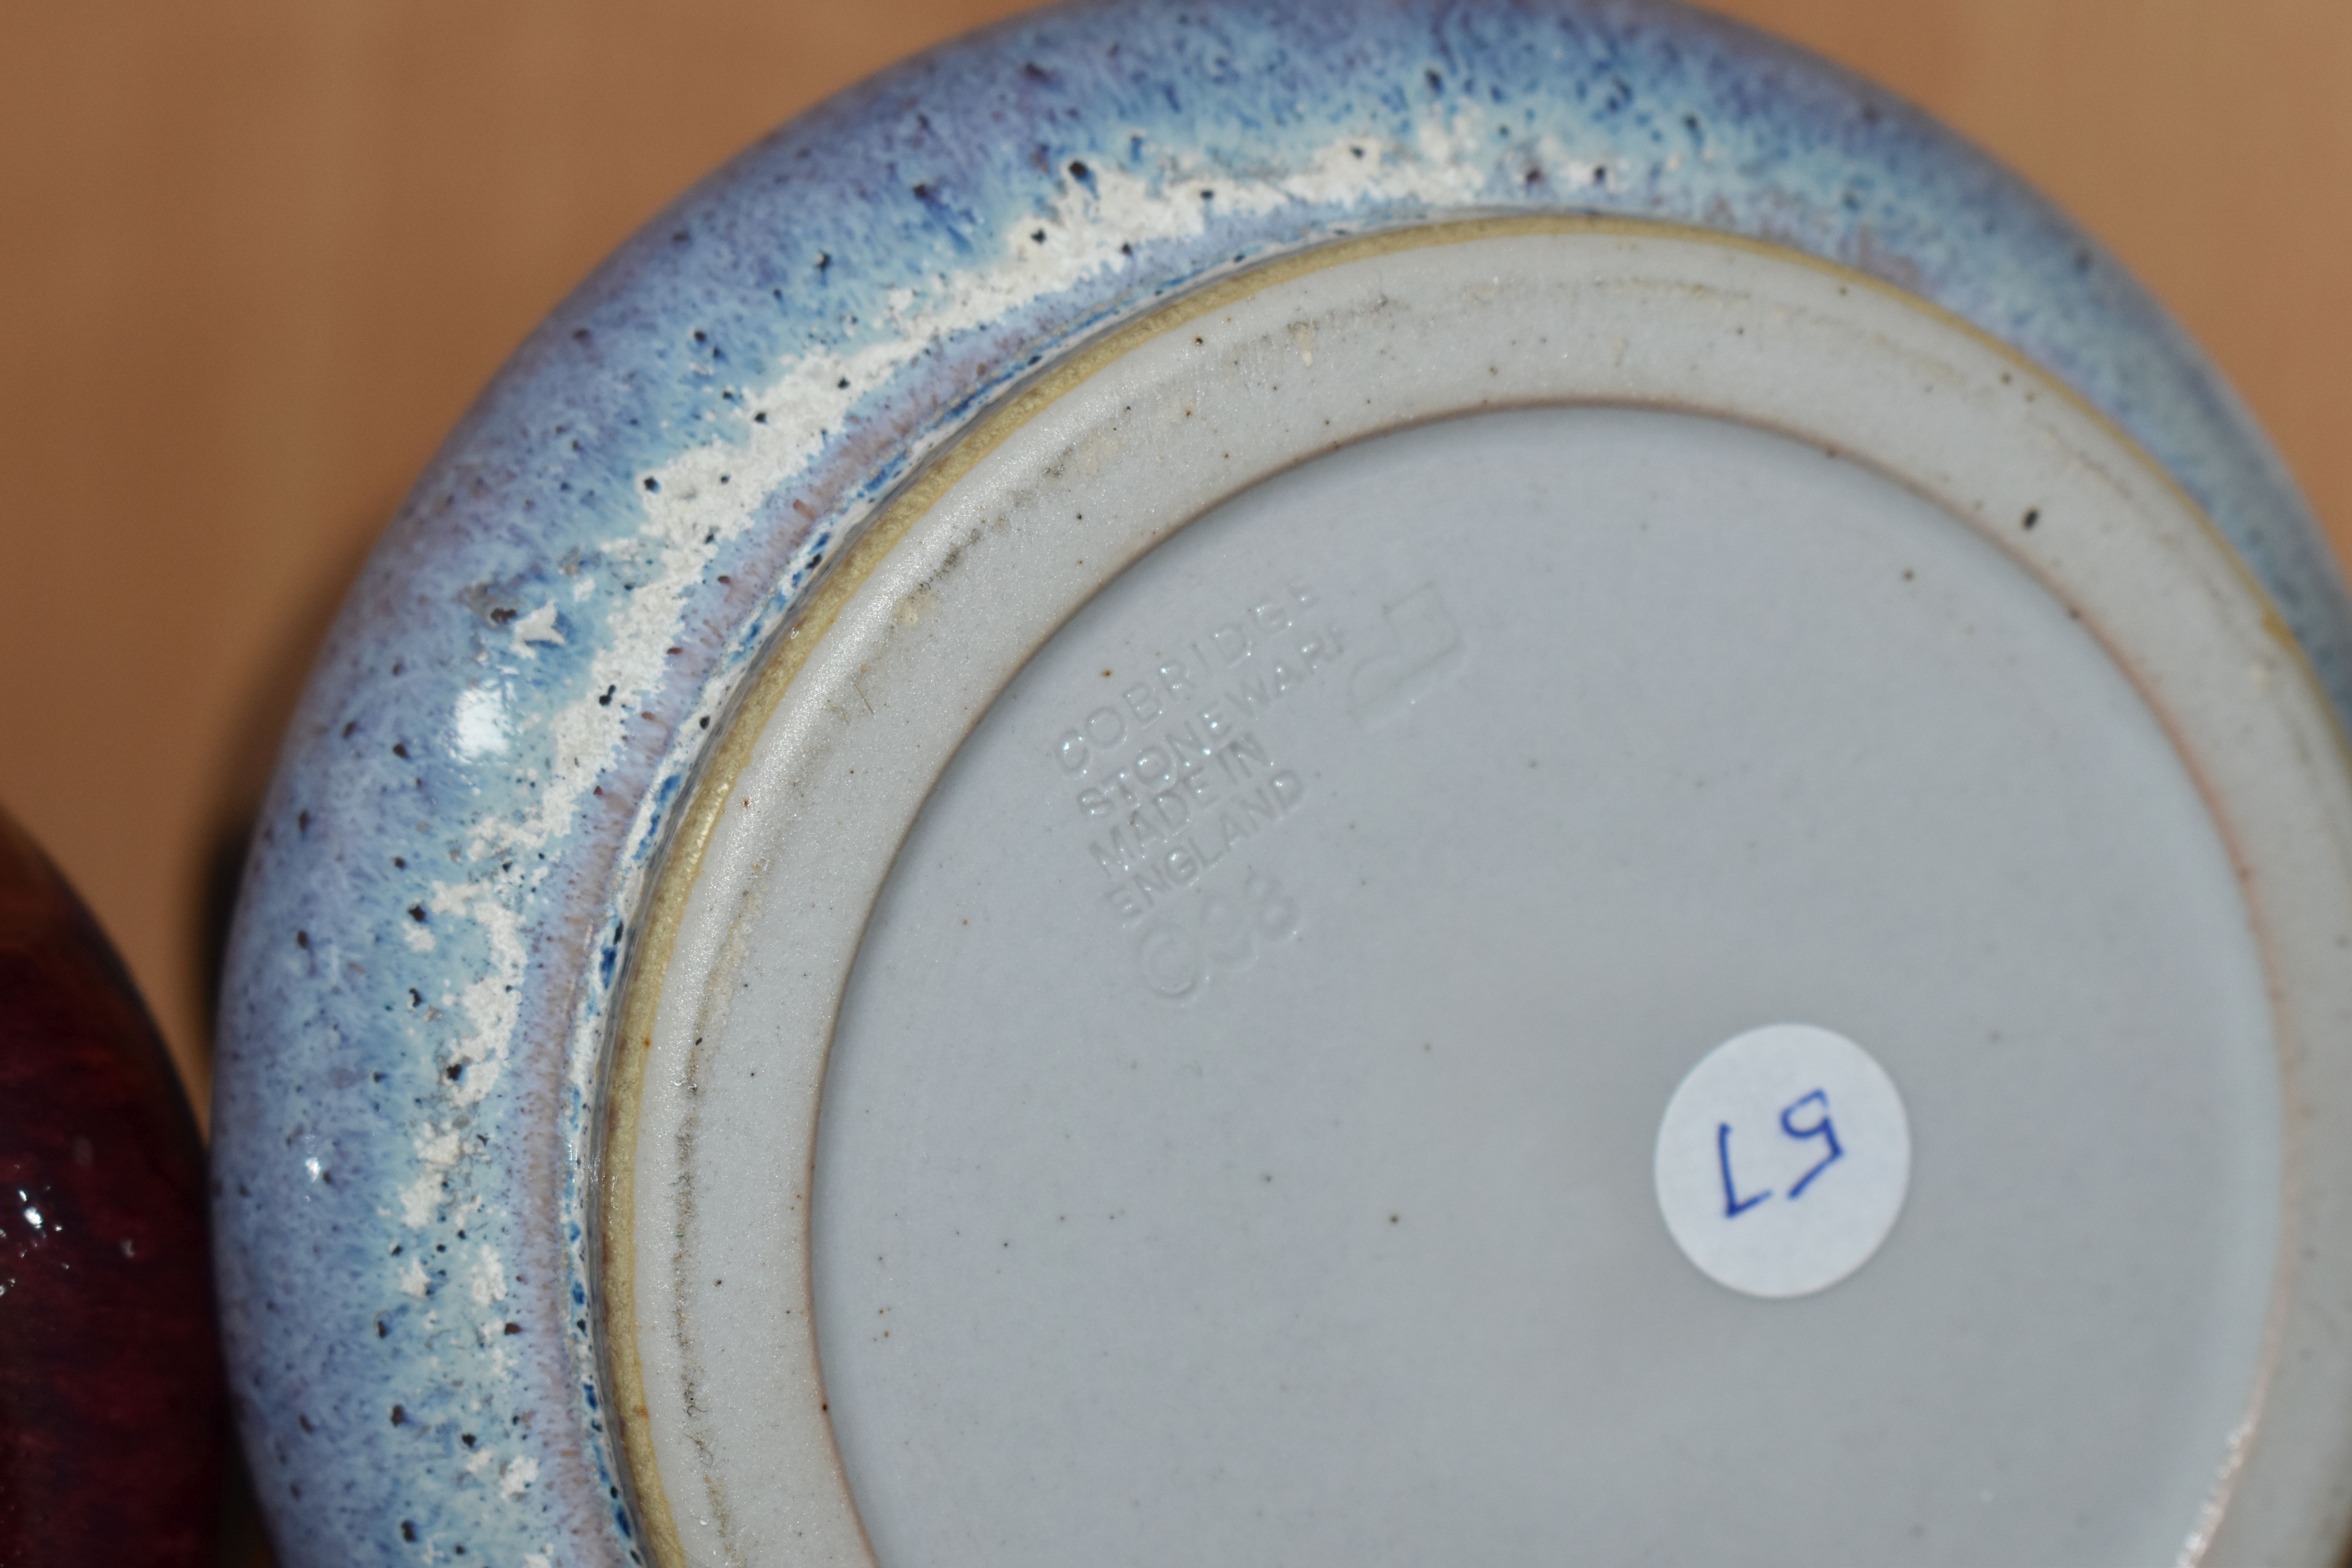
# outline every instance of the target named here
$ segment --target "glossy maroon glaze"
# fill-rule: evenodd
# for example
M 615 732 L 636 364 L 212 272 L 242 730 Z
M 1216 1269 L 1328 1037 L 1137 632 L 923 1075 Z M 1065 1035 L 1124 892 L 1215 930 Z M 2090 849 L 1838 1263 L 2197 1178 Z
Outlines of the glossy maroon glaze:
M 226 1428 L 206 1258 L 203 1152 L 194 1123 L 152 1023 L 108 942 L 68 887 L 15 824 L 0 815 L 0 1564 L 196 1564 L 209 1563 Z

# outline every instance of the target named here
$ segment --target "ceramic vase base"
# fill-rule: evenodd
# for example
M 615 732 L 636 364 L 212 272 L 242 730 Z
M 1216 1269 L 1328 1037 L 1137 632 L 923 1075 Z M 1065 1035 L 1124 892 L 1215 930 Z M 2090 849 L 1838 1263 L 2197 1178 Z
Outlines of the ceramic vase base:
M 2333 1414 L 2273 1375 L 2338 1262 L 2287 1268 L 2311 1224 L 2308 1061 L 2352 986 L 2323 960 L 2352 910 L 2352 875 L 2320 842 L 2352 803 L 2322 698 L 2207 525 L 2120 437 L 2041 374 L 1907 297 L 1786 254 L 1677 231 L 1540 223 L 1434 229 L 1304 257 L 1173 307 L 1057 368 L 887 514 L 741 705 L 662 874 L 668 914 L 635 978 L 609 1199 L 611 1338 L 646 1415 L 624 1431 L 662 1554 L 746 1562 L 2166 1561 L 2206 1551 L 2250 1472 L 2289 1483 L 2294 1432 Z M 1723 1042 L 1794 1024 L 1843 1043 L 1869 1072 L 1796 1053 L 1698 1105 L 1676 1090 Z

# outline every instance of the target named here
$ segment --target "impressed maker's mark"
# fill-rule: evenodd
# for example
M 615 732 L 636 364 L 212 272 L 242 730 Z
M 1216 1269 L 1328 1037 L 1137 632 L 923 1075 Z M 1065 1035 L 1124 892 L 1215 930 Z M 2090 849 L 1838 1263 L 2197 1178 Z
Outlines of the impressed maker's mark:
M 1276 757 L 1265 737 L 1264 717 L 1304 689 L 1327 683 L 1347 643 L 1311 587 L 1295 583 L 1248 605 L 1240 614 L 1166 647 L 1148 672 L 1061 731 L 1053 748 L 1092 863 L 1106 879 L 1104 905 L 1122 926 L 1141 922 L 1163 901 L 1199 887 L 1216 867 L 1301 807 L 1307 793 L 1300 772 Z

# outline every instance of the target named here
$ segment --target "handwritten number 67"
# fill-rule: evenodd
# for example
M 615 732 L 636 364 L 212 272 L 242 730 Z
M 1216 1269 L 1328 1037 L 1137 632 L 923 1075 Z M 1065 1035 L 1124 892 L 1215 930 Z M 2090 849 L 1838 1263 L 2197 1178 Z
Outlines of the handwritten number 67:
M 1794 1141 L 1820 1139 L 1826 1151 L 1783 1194 L 1789 1201 L 1798 1200 L 1830 1165 L 1842 1157 L 1843 1151 L 1830 1116 L 1826 1090 L 1816 1089 L 1790 1103 L 1780 1111 L 1778 1120 L 1782 1134 Z M 1769 1187 L 1742 1197 L 1734 1178 L 1730 1147 L 1733 1127 L 1727 1122 L 1719 1122 L 1717 1138 L 1718 1160 L 1723 1186 L 1726 1219 L 1735 1218 L 1773 1195 Z M 1798 1114 L 1811 1106 L 1816 1113 L 1809 1125 L 1798 1122 Z

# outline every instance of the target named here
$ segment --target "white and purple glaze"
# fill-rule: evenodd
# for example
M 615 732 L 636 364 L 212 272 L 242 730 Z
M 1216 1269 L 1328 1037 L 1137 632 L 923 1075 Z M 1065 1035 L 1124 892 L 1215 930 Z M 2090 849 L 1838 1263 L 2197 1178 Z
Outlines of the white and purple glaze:
M 261 820 L 227 974 L 214 1129 L 219 1294 L 246 1447 L 286 1563 L 614 1563 L 642 1560 L 625 1477 L 603 1414 L 591 1237 L 601 1051 L 641 891 L 709 733 L 814 574 L 912 468 L 1041 363 L 1177 289 L 1339 236 L 1498 212 L 1598 213 L 1701 226 L 1790 247 L 1873 274 L 1957 315 L 2050 370 L 2139 443 L 2213 518 L 2278 605 L 2341 710 L 2352 712 L 2352 616 L 2318 532 L 2263 437 L 2194 346 L 2112 259 L 2018 180 L 1887 94 L 1734 25 L 1652 3 L 1149 5 L 1126 0 L 1036 14 L 929 53 L 821 106 L 725 166 L 628 244 L 533 333 L 450 439 L 379 544 L 311 680 Z

